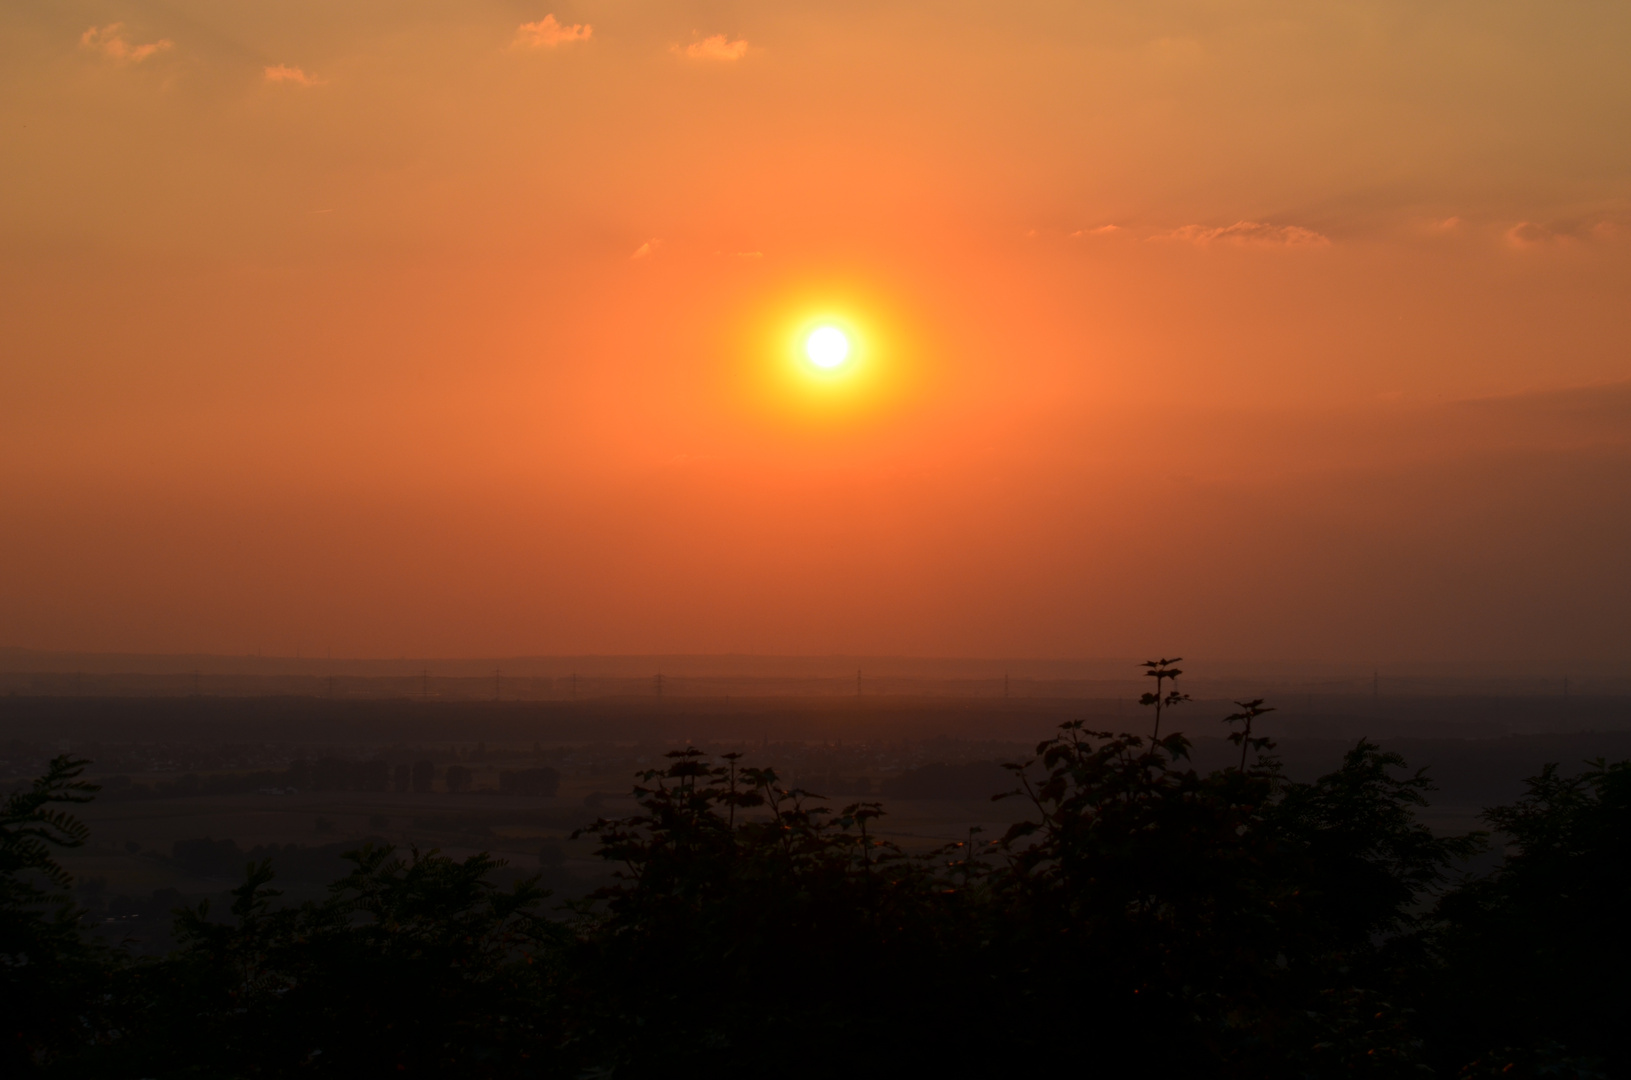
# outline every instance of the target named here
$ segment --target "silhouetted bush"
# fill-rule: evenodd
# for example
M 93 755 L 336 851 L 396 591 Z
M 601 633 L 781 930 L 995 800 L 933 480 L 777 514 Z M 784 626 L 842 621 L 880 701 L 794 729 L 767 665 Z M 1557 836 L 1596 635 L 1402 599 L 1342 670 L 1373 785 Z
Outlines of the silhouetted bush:
M 1519 802 L 1485 815 L 1511 845 L 1495 871 L 1459 882 L 1452 875 L 1481 838 L 1435 836 L 1415 818 L 1430 785 L 1399 758 L 1361 740 L 1335 771 L 1308 784 L 1289 781 L 1250 721 L 1266 709 L 1251 701 L 1236 715 L 1239 764 L 1202 775 L 1188 765 L 1189 741 L 1089 731 L 1073 722 L 1001 775 L 1028 812 L 1004 833 L 913 856 L 874 835 L 882 804 L 860 800 L 841 806 L 783 784 L 775 772 L 685 749 L 639 777 L 636 813 L 584 829 L 620 875 L 588 898 L 551 912 L 536 878 L 499 889 L 500 862 L 368 844 L 348 853 L 324 901 L 279 907 L 272 873 L 333 875 L 340 846 L 239 849 L 230 839 L 178 841 L 172 857 L 197 874 L 249 866 L 225 919 L 206 903 L 179 911 L 169 954 L 146 959 L 96 946 L 49 848 L 83 842 L 84 827 L 50 805 L 91 796 L 70 758 L 8 803 L 0 827 L 0 986 L 5 994 L 7 1075 L 214 1077 L 445 1075 L 488 1077 L 763 1075 L 802 1077 L 1052 1074 L 1167 1077 L 1626 1076 L 1624 967 L 1631 896 L 1631 763 L 1604 764 L 1571 779 L 1548 767 Z M 143 919 L 181 896 L 110 900 L 109 918 Z M 545 874 L 564 881 L 564 850 L 549 844 L 538 855 Z
M 0 1076 L 27 1076 L 54 1052 L 82 1045 L 88 1033 L 106 1028 L 118 1013 L 108 1006 L 108 982 L 122 961 L 83 931 L 83 911 L 72 899 L 70 878 L 53 856 L 53 849 L 81 847 L 89 835 L 85 825 L 56 805 L 89 802 L 98 787 L 80 778 L 88 762 L 62 755 L 53 759 L 47 772 L 26 789 L 10 795 L 0 807 L 0 1025 Z
M 546 965 L 537 962 L 566 931 L 537 912 L 542 893 L 526 882 L 501 892 L 489 880 L 498 863 L 483 854 L 459 862 L 433 853 L 400 855 L 390 847 L 367 845 L 348 856 L 352 869 L 323 902 L 278 908 L 270 867 L 262 862 L 234 892 L 229 921 L 215 921 L 207 901 L 178 915 L 178 949 L 161 961 L 128 968 L 119 989 L 128 1026 L 117 1043 L 85 1048 L 74 1065 L 79 1071 L 151 1076 L 394 1076 L 404 1072 L 441 1076 L 536 1075 L 531 1059 L 561 1042 L 552 1014 Z
M 1478 1075 L 1631 1075 L 1631 1049 L 1622 1026 L 1631 1014 L 1631 924 L 1631 762 L 1596 762 L 1582 775 L 1565 778 L 1551 764 L 1528 782 L 1528 792 L 1514 804 L 1486 811 L 1484 819 L 1510 842 L 1507 856 L 1495 873 L 1465 883 L 1442 899 L 1432 943 L 1438 961 L 1435 981 L 1421 1004 L 1435 1030 L 1443 1033 L 1437 1059 L 1442 1068 L 1480 1056 Z

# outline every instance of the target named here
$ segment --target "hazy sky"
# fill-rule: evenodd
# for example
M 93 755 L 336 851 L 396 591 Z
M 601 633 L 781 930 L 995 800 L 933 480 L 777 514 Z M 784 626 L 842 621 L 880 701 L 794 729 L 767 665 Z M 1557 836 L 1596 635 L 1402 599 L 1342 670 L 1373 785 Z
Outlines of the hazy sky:
M 1631 646 L 1631 6 L 1598 1 L 1198 2 L 451 2 L 10 0 L 0 18 L 0 644 L 60 649 L 426 655 L 622 652 L 872 653 L 1004 656 L 1169 654 L 1322 659 L 1625 659 Z M 822 317 L 849 327 L 861 360 L 852 378 L 823 384 L 795 362 L 797 332 Z

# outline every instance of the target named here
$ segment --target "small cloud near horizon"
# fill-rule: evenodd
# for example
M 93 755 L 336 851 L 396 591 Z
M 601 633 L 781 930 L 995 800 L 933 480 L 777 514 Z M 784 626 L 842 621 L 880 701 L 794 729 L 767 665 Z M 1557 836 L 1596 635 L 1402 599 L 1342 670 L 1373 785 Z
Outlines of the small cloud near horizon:
M 1522 249 L 1560 242 L 1571 239 L 1539 223 L 1524 221 L 1511 226 L 1505 233 L 1506 240 L 1513 247 Z
M 744 39 L 731 40 L 724 34 L 715 34 L 697 41 L 683 48 L 677 45 L 673 46 L 673 51 L 693 60 L 721 62 L 733 62 L 742 58 L 749 49 L 749 43 Z
M 1518 222 L 1506 230 L 1504 237 L 1509 246 L 1521 250 L 1541 247 L 1572 244 L 1582 241 L 1607 241 L 1615 238 L 1619 230 L 1617 224 L 1610 220 L 1601 220 L 1587 227 L 1582 224 L 1560 227 L 1529 221 Z
M 1077 230 L 1067 234 L 1069 238 L 1076 239 L 1093 236 L 1108 236 L 1122 231 L 1121 227 L 1113 224 L 1108 224 L 1097 227 Z
M 636 261 L 650 258 L 662 244 L 661 238 L 653 238 L 640 245 L 630 257 L 631 261 Z
M 1286 247 L 1305 247 L 1328 246 L 1332 243 L 1329 238 L 1315 231 L 1301 227 L 1243 220 L 1227 227 L 1210 227 L 1199 225 L 1184 226 L 1151 238 L 1159 240 L 1180 240 L 1204 246 L 1216 243 L 1226 243 L 1245 246 Z
M 559 22 L 553 14 L 546 14 L 542 20 L 521 24 L 517 29 L 513 45 L 529 48 L 553 48 L 563 44 L 589 40 L 594 30 L 590 24 L 578 24 L 566 25 Z
M 265 66 L 264 71 L 264 80 L 269 83 L 290 83 L 303 87 L 311 87 L 319 85 L 326 81 L 307 73 L 301 68 L 282 64 Z
M 124 36 L 124 24 L 116 22 L 99 27 L 93 26 L 87 29 L 80 38 L 81 46 L 95 50 L 116 61 L 139 63 L 161 51 L 173 48 L 173 42 L 167 38 L 140 45 L 132 45 Z

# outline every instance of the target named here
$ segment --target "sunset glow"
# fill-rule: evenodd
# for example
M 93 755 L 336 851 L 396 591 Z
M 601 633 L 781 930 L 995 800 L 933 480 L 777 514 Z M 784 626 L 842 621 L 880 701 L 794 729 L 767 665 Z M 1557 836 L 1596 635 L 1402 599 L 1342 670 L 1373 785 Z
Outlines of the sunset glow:
M 1631 539 L 1631 148 L 1607 134 L 1631 126 L 1631 7 L 1497 1 L 1360 5 L 1020 3 L 985 7 L 892 0 L 866 5 L 442 5 L 258 7 L 136 0 L 117 10 L 23 4 L 0 13 L 0 98 L 12 123 L 0 186 L 1 646 L 397 655 L 747 650 L 952 655 L 1115 655 L 1160 647 L 1257 656 L 1580 655 L 1631 650 L 1631 570 L 1617 554 Z
M 10 793 L 0 843 L 1 1057 L 29 1076 L 686 1076 L 1307 1076 L 1631 1076 L 1624 938 L 1631 778 L 1631 3 L 1600 0 L 775 0 L 257 0 L 26 0 L 0 5 L 0 781 Z

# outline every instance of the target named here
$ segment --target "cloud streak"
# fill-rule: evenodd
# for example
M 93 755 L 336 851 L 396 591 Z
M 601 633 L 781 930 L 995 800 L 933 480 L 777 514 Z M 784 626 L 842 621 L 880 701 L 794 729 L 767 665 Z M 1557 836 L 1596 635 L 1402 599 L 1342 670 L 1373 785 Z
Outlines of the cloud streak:
M 1187 225 L 1159 235 L 1151 239 L 1183 241 L 1202 246 L 1216 244 L 1261 247 L 1321 247 L 1330 245 L 1330 238 L 1304 227 L 1241 220 L 1231 226 L 1217 227 Z
M 517 29 L 513 44 L 520 47 L 535 49 L 544 48 L 554 48 L 564 44 L 589 40 L 592 36 L 593 28 L 588 24 L 576 24 L 566 25 L 559 22 L 553 14 L 546 14 L 542 20 L 521 24 Z
M 1506 231 L 1505 238 L 1510 246 L 1521 249 L 1526 249 L 1567 242 L 1575 238 L 1538 223 L 1526 221 L 1515 224 Z
M 1528 221 L 1519 222 L 1506 229 L 1503 235 L 1508 246 L 1520 250 L 1562 246 L 1580 243 L 1613 241 L 1620 235 L 1620 227 L 1615 221 L 1604 219 L 1591 224 L 1580 222 L 1552 225 Z
M 118 62 L 140 63 L 160 52 L 173 47 L 173 42 L 166 38 L 140 45 L 132 45 L 124 35 L 124 23 L 111 23 L 100 27 L 92 26 L 81 35 L 80 44 Z
M 690 44 L 682 50 L 680 46 L 674 46 L 673 51 L 681 53 L 689 59 L 707 62 L 734 62 L 744 57 L 749 48 L 749 43 L 744 39 L 730 40 L 725 34 L 716 34 Z
M 326 81 L 307 73 L 298 67 L 279 64 L 264 67 L 264 80 L 269 83 L 288 83 L 304 87 L 311 87 L 319 85 Z

